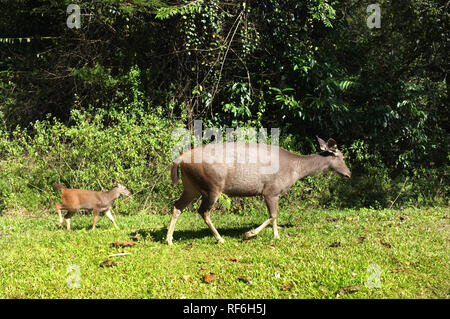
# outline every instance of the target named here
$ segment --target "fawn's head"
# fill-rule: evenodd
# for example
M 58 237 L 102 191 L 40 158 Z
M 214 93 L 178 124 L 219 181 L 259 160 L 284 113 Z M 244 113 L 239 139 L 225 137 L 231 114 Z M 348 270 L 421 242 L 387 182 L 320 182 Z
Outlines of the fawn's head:
M 126 186 L 120 183 L 115 180 L 113 180 L 113 183 L 114 187 L 118 189 L 120 193 L 121 194 L 126 196 L 130 196 L 131 193 L 130 192 L 126 187 Z
M 322 152 L 318 153 L 323 156 L 330 156 L 330 168 L 336 173 L 346 178 L 351 178 L 351 173 L 346 164 L 344 156 L 340 150 L 338 150 L 336 141 L 331 138 L 326 142 L 317 136 L 317 139 L 320 145 L 320 150 L 321 148 Z

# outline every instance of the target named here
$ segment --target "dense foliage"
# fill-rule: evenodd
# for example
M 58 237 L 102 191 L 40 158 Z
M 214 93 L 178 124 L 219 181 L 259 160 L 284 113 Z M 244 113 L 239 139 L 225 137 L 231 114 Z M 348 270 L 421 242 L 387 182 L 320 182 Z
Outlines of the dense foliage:
M 284 148 L 305 154 L 317 151 L 315 136 L 335 138 L 346 156 L 353 173 L 353 180 L 343 181 L 328 175 L 299 182 L 288 200 L 303 205 L 371 206 L 449 204 L 449 137 L 448 133 L 450 24 L 448 3 L 436 0 L 377 1 L 381 9 L 381 28 L 370 28 L 366 22 L 374 12 L 366 12 L 369 2 L 336 0 L 164 1 L 156 0 L 28 1 L 1 0 L 0 39 L 0 209 L 24 206 L 28 208 L 47 207 L 56 195 L 51 189 L 51 183 L 62 182 L 73 187 L 108 189 L 112 177 L 122 180 L 137 194 L 127 205 L 129 213 L 148 210 L 153 205 L 165 208 L 174 195 L 168 176 L 170 162 L 171 132 L 176 127 L 192 127 L 194 119 L 201 119 L 207 125 L 222 128 L 244 126 L 281 128 L 280 142 Z M 66 7 L 72 3 L 79 4 L 81 11 L 81 28 L 68 28 Z

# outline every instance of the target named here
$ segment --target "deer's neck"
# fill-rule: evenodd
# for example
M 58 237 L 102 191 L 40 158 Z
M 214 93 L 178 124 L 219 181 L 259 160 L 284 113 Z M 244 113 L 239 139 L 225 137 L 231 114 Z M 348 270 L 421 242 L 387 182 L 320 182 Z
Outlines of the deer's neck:
M 312 155 L 299 155 L 298 158 L 297 165 L 298 179 L 300 179 L 307 176 L 311 176 L 319 174 L 328 169 L 330 165 L 329 158 L 318 154 L 314 154 Z
M 118 188 L 116 187 L 105 193 L 105 197 L 111 202 L 112 202 L 117 198 L 120 196 L 120 192 Z

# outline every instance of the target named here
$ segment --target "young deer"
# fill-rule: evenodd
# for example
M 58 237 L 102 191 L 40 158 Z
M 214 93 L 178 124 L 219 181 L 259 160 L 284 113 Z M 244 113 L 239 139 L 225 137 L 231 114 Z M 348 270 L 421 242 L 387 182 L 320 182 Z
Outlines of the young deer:
M 187 151 L 175 159 L 171 171 L 171 177 L 174 185 L 178 180 L 178 167 L 181 167 L 184 188 L 181 198 L 176 201 L 174 206 L 166 240 L 168 244 L 172 246 L 173 233 L 177 219 L 185 207 L 201 194 L 202 202 L 198 212 L 203 218 L 217 240 L 222 243 L 223 239 L 213 225 L 210 218 L 210 212 L 218 197 L 222 192 L 228 195 L 241 197 L 263 195 L 271 217 L 257 228 L 245 233 L 244 238 L 249 238 L 255 236 L 271 222 L 275 239 L 279 239 L 278 229 L 276 221 L 278 209 L 277 205 L 279 196 L 287 192 L 296 181 L 304 177 L 318 174 L 329 169 L 345 177 L 350 179 L 351 173 L 344 161 L 344 156 L 337 148 L 336 142 L 332 139 L 327 142 L 317 137 L 322 152 L 312 155 L 298 155 L 278 147 L 263 144 L 245 143 L 226 143 L 220 146 L 228 151 L 224 152 L 215 143 L 209 144 Z M 268 172 L 262 168 L 275 164 L 277 170 Z M 222 156 L 227 152 L 227 160 Z M 258 159 L 254 156 L 258 152 Z
M 61 210 L 68 210 L 64 218 L 67 230 L 70 231 L 70 219 L 75 212 L 80 209 L 92 210 L 94 214 L 94 217 L 92 229 L 95 229 L 99 214 L 104 211 L 107 218 L 111 220 L 115 228 L 119 228 L 118 227 L 111 213 L 111 207 L 115 199 L 116 199 L 122 194 L 126 196 L 130 196 L 129 190 L 124 185 L 113 180 L 114 188 L 107 192 L 76 189 L 69 189 L 62 185 L 58 184 L 53 184 L 54 190 L 62 190 L 62 196 L 61 203 L 56 203 L 56 211 L 58 215 L 58 226 L 62 226 L 62 219 Z

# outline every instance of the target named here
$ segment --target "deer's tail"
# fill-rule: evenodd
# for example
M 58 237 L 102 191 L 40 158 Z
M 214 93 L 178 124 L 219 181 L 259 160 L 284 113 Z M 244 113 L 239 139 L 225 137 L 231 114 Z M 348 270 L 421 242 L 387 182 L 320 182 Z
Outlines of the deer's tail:
M 65 190 L 66 188 L 64 185 L 60 184 L 54 184 L 53 186 L 54 190 Z
M 182 162 L 181 157 L 180 155 L 179 157 L 175 159 L 171 168 L 171 179 L 173 184 L 175 184 L 177 183 L 179 179 L 179 175 L 178 168 L 179 164 Z

